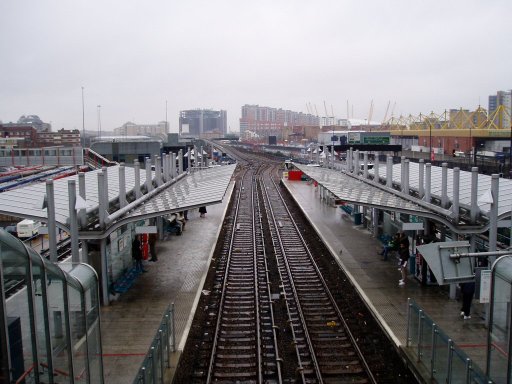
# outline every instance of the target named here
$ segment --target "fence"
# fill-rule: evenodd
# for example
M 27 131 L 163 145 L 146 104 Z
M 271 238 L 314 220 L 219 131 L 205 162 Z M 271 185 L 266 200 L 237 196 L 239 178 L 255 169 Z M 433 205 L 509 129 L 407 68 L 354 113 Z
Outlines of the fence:
M 408 303 L 407 346 L 414 354 L 417 359 L 417 363 L 423 365 L 430 373 L 430 379 L 437 383 L 460 383 L 483 384 L 493 383 L 472 361 L 434 322 L 421 308 L 419 305 L 409 298 Z
M 174 303 L 172 303 L 166 310 L 150 348 L 146 355 L 133 384 L 164 384 L 165 370 L 170 368 L 170 363 L 171 353 L 175 351 L 176 347 L 175 336 Z

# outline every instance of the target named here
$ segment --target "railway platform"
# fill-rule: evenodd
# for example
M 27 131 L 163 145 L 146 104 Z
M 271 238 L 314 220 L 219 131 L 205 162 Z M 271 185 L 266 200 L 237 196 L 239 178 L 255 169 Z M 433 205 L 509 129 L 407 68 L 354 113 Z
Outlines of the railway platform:
M 405 286 L 399 286 L 400 273 L 397 269 L 397 260 L 390 256 L 387 261 L 382 261 L 379 253 L 382 248 L 381 242 L 360 225 L 355 225 L 351 218 L 341 209 L 327 204 L 319 198 L 319 191 L 315 186 L 304 181 L 291 181 L 283 179 L 284 184 L 325 243 L 354 284 L 387 333 L 405 355 L 410 357 L 413 355 L 406 349 L 408 297 L 414 299 L 433 320 L 481 369 L 485 372 L 487 341 L 487 330 L 485 324 L 485 306 L 474 299 L 471 309 L 471 319 L 463 320 L 460 315 L 461 302 L 449 298 L 448 288 L 436 285 L 424 286 L 412 275 L 408 275 Z
M 144 267 L 148 272 L 139 275 L 129 290 L 121 295 L 108 306 L 101 307 L 101 328 L 105 384 L 124 384 L 133 382 L 155 335 L 164 313 L 170 302 L 175 304 L 175 331 L 177 352 L 173 354 L 171 368 L 175 368 L 176 360 L 183 349 L 186 336 L 192 320 L 214 250 L 233 188 L 231 183 L 221 204 L 207 206 L 208 211 L 205 218 L 200 218 L 198 209 L 189 211 L 185 231 L 179 236 L 168 236 L 167 240 L 157 241 L 156 246 L 158 262 L 144 261 Z
M 221 204 L 209 206 L 206 218 L 200 218 L 197 210 L 189 211 L 186 229 L 181 236 L 170 236 L 167 240 L 157 241 L 158 262 L 146 262 L 145 267 L 149 272 L 140 275 L 128 292 L 122 294 L 108 306 L 101 308 L 103 356 L 105 382 L 109 384 L 131 383 L 138 372 L 162 318 L 163 313 L 170 303 L 175 303 L 176 345 L 177 350 L 172 357 L 171 374 L 184 347 L 189 328 L 196 309 L 208 268 L 224 218 L 233 188 L 231 184 Z M 397 346 L 405 350 L 407 323 L 407 300 L 412 297 L 477 365 L 484 370 L 486 353 L 486 332 L 483 306 L 473 301 L 471 320 L 461 320 L 460 315 L 461 302 L 449 299 L 447 288 L 436 286 L 422 286 L 412 275 L 408 276 L 405 286 L 399 286 L 400 273 L 394 258 L 390 257 L 388 261 L 382 261 L 377 252 L 381 250 L 381 244 L 369 231 L 354 223 L 343 210 L 326 204 L 321 200 L 315 187 L 306 182 L 282 180 L 284 184 L 348 275 L 383 327 Z

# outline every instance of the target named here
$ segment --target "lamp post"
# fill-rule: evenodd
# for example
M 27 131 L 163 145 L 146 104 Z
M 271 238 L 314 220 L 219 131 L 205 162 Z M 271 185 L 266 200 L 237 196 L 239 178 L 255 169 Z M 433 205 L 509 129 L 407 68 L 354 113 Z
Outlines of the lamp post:
M 101 105 L 97 105 L 98 124 L 98 138 L 101 138 Z
M 510 130 L 511 134 L 510 139 L 509 159 L 509 177 L 512 178 L 512 121 L 511 123 Z
M 432 148 L 432 126 L 429 122 L 429 156 L 431 162 L 433 157 Z
M 82 103 L 82 121 L 83 125 L 82 134 L 82 147 L 85 148 L 85 121 L 84 102 L 84 88 L 82 85 L 81 89 Z
M 165 105 L 166 105 L 165 116 L 165 128 L 166 134 L 169 133 L 168 130 L 168 113 L 167 115 L 168 107 L 167 109 L 168 104 L 167 99 Z

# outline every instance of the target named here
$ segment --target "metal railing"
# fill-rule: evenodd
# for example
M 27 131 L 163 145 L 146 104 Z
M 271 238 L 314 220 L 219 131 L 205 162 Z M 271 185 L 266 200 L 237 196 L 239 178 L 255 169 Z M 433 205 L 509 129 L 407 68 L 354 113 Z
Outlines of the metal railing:
M 164 384 L 165 371 L 171 367 L 171 353 L 176 351 L 174 311 L 174 302 L 166 310 L 149 350 L 145 357 L 133 384 Z
M 408 303 L 407 346 L 415 355 L 417 364 L 422 364 L 430 373 L 430 379 L 437 383 L 460 383 L 483 384 L 494 383 L 481 370 L 438 326 L 424 311 L 414 300 L 409 298 Z

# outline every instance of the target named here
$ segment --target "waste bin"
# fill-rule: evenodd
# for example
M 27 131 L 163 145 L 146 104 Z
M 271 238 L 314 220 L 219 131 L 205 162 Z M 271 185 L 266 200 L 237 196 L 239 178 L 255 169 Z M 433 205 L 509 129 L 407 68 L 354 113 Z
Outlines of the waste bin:
M 411 274 L 414 275 L 415 275 L 415 272 L 416 260 L 415 256 L 410 256 L 409 261 L 409 269 Z
M 362 223 L 362 213 L 355 213 L 354 216 L 354 224 L 357 225 L 361 225 Z

